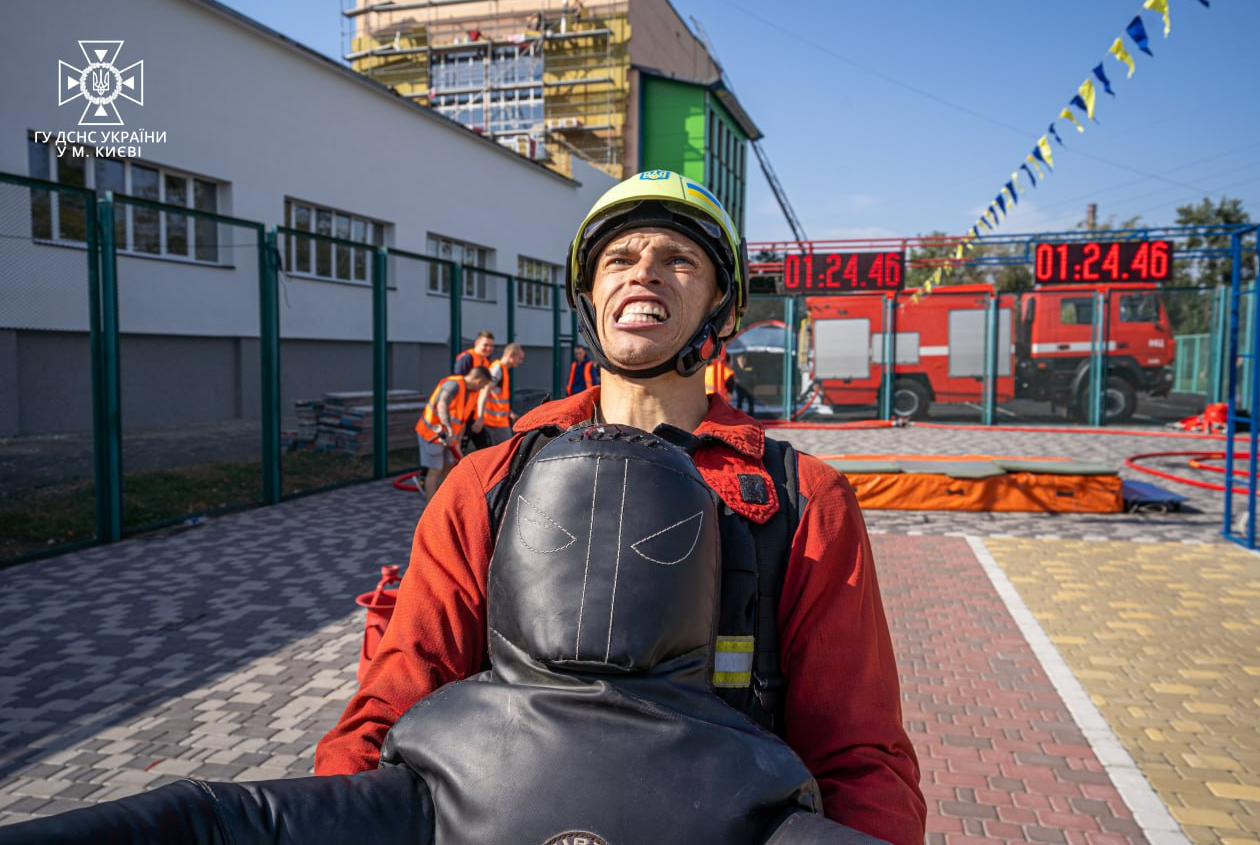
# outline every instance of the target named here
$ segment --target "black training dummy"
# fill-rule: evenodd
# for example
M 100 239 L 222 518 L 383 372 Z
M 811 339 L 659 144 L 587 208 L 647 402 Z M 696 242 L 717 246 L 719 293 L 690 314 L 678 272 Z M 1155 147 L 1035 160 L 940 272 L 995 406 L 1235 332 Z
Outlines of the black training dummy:
M 411 708 L 385 738 L 381 769 L 351 777 L 298 779 L 249 785 L 178 783 L 139 796 L 0 830 L 0 842 L 403 843 L 447 845 L 627 845 L 675 843 L 818 845 L 880 842 L 821 817 L 818 787 L 801 761 L 783 742 L 722 701 L 711 691 L 721 563 L 716 501 L 685 452 L 654 436 L 625 426 L 589 426 L 554 439 L 527 465 L 512 492 L 488 574 L 489 671 L 440 689 Z

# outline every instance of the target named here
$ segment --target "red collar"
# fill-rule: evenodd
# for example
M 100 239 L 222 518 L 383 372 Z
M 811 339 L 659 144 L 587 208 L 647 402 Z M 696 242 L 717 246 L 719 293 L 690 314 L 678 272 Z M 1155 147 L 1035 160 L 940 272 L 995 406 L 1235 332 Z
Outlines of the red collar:
M 765 431 L 756 421 L 733 408 L 722 397 L 711 395 L 707 414 L 693 432 L 703 443 L 694 456 L 694 462 L 707 483 L 732 510 L 758 523 L 763 523 L 778 510 L 778 499 L 773 485 L 762 464 L 765 440 Z M 572 396 L 550 402 L 533 409 L 518 420 L 513 428 L 520 433 L 552 424 L 567 429 L 591 419 L 601 391 L 598 385 Z M 758 475 L 761 484 L 749 477 Z

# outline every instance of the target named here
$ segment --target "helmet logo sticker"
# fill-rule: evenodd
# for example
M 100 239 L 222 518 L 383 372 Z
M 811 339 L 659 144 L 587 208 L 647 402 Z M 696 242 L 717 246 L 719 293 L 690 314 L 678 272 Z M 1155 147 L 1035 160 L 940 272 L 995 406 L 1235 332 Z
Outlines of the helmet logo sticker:
M 650 181 L 668 179 L 672 174 L 670 171 L 661 169 L 655 169 L 653 170 L 645 171 L 639 175 L 639 179 Z
M 718 199 L 704 187 L 694 182 L 687 180 L 685 183 L 688 195 L 698 197 L 717 209 L 724 217 L 726 214 L 725 210 Z

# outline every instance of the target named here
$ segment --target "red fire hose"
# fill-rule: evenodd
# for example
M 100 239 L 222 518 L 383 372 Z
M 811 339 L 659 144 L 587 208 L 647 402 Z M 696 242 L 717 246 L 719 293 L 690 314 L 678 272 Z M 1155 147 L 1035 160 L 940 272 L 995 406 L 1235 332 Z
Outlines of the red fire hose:
M 1186 484 L 1200 488 L 1221 492 L 1227 491 L 1225 485 L 1188 478 L 1165 471 L 1139 465 L 1137 462 L 1145 459 L 1163 457 L 1192 457 L 1190 465 L 1195 467 L 1195 461 L 1224 459 L 1225 452 L 1179 451 L 1166 451 L 1137 454 L 1125 460 L 1125 466 L 1161 478 Z M 1232 493 L 1247 495 L 1249 489 L 1233 486 Z M 1235 455 L 1236 459 L 1249 460 L 1249 455 Z M 1242 474 L 1247 475 L 1245 469 Z

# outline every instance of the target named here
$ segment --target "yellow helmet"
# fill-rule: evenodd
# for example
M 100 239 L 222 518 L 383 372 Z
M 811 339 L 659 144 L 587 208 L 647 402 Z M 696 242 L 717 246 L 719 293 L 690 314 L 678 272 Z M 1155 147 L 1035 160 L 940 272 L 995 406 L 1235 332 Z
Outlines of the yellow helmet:
M 732 311 L 736 314 L 735 329 L 748 301 L 746 246 L 722 204 L 705 186 L 678 173 L 665 170 L 651 170 L 635 175 L 611 188 L 593 205 L 570 246 L 566 266 L 566 290 L 568 302 L 577 314 L 589 351 L 602 369 L 631 377 L 648 378 L 673 370 L 687 376 L 697 371 L 716 355 L 721 342 L 731 336 L 718 334 Z M 713 261 L 723 296 L 686 345 L 668 362 L 648 370 L 624 371 L 612 364 L 604 354 L 595 329 L 595 316 L 589 294 L 595 261 L 603 247 L 617 235 L 629 229 L 657 227 L 678 231 L 697 243 Z

